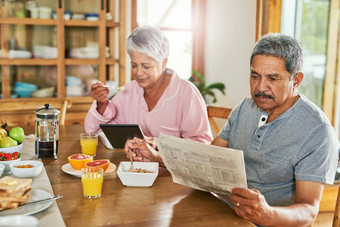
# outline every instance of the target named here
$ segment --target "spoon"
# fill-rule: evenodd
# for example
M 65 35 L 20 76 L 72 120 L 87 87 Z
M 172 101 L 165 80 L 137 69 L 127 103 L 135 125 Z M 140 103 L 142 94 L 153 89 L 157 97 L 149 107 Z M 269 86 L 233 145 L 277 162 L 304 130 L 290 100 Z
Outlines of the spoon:
M 131 162 L 129 171 L 134 170 L 133 161 L 132 156 L 132 152 L 130 148 L 129 150 L 130 162 Z

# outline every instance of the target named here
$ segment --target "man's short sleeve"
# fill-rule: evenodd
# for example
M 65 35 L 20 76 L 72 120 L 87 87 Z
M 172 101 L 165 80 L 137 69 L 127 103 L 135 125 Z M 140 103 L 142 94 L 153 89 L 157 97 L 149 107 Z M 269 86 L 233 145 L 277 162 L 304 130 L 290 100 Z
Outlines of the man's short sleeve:
M 301 147 L 301 151 L 306 151 L 304 152 L 298 152 L 296 158 L 299 161 L 295 168 L 295 174 L 296 180 L 303 181 L 311 181 L 329 184 L 333 184 L 339 156 L 339 140 L 333 130 L 332 126 L 326 124 L 322 124 L 314 130 L 307 135 L 305 140 Z M 299 157 L 300 154 L 305 157 Z M 306 152 L 308 152 L 306 156 Z

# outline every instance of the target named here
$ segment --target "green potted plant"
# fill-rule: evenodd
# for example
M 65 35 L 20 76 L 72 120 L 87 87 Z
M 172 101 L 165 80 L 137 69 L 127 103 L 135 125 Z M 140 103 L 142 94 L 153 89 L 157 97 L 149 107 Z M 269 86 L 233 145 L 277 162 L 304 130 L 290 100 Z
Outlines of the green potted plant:
M 224 96 L 225 94 L 225 86 L 224 84 L 219 82 L 213 83 L 209 85 L 206 85 L 206 82 L 204 76 L 199 72 L 195 70 L 193 70 L 192 73 L 193 74 L 189 79 L 198 89 L 202 95 L 206 102 L 207 102 L 207 96 L 211 96 L 213 98 L 212 103 L 216 103 L 217 99 L 216 98 L 215 91 L 213 90 L 219 90 Z

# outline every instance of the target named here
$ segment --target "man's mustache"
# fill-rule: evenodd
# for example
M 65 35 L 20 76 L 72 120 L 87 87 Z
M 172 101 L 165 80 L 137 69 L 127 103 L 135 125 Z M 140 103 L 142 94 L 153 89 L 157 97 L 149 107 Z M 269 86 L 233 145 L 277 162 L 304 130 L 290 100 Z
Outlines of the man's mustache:
M 274 99 L 274 96 L 265 94 L 264 92 L 255 92 L 254 95 L 256 97 L 262 97 L 267 98 Z

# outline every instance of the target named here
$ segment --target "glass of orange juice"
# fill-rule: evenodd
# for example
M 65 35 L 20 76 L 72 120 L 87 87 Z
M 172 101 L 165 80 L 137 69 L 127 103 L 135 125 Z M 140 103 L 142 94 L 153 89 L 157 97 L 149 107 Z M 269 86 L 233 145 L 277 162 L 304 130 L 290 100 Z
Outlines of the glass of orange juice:
M 98 142 L 98 135 L 96 134 L 95 134 L 84 133 L 80 134 L 80 140 L 81 150 L 83 154 L 86 154 L 95 157 L 96 155 L 97 148 Z
M 98 198 L 101 196 L 102 190 L 102 185 L 104 176 L 103 172 L 103 168 L 95 167 L 86 167 L 88 168 L 83 168 L 81 171 L 81 179 L 83 187 L 83 193 L 84 197 L 89 198 Z

